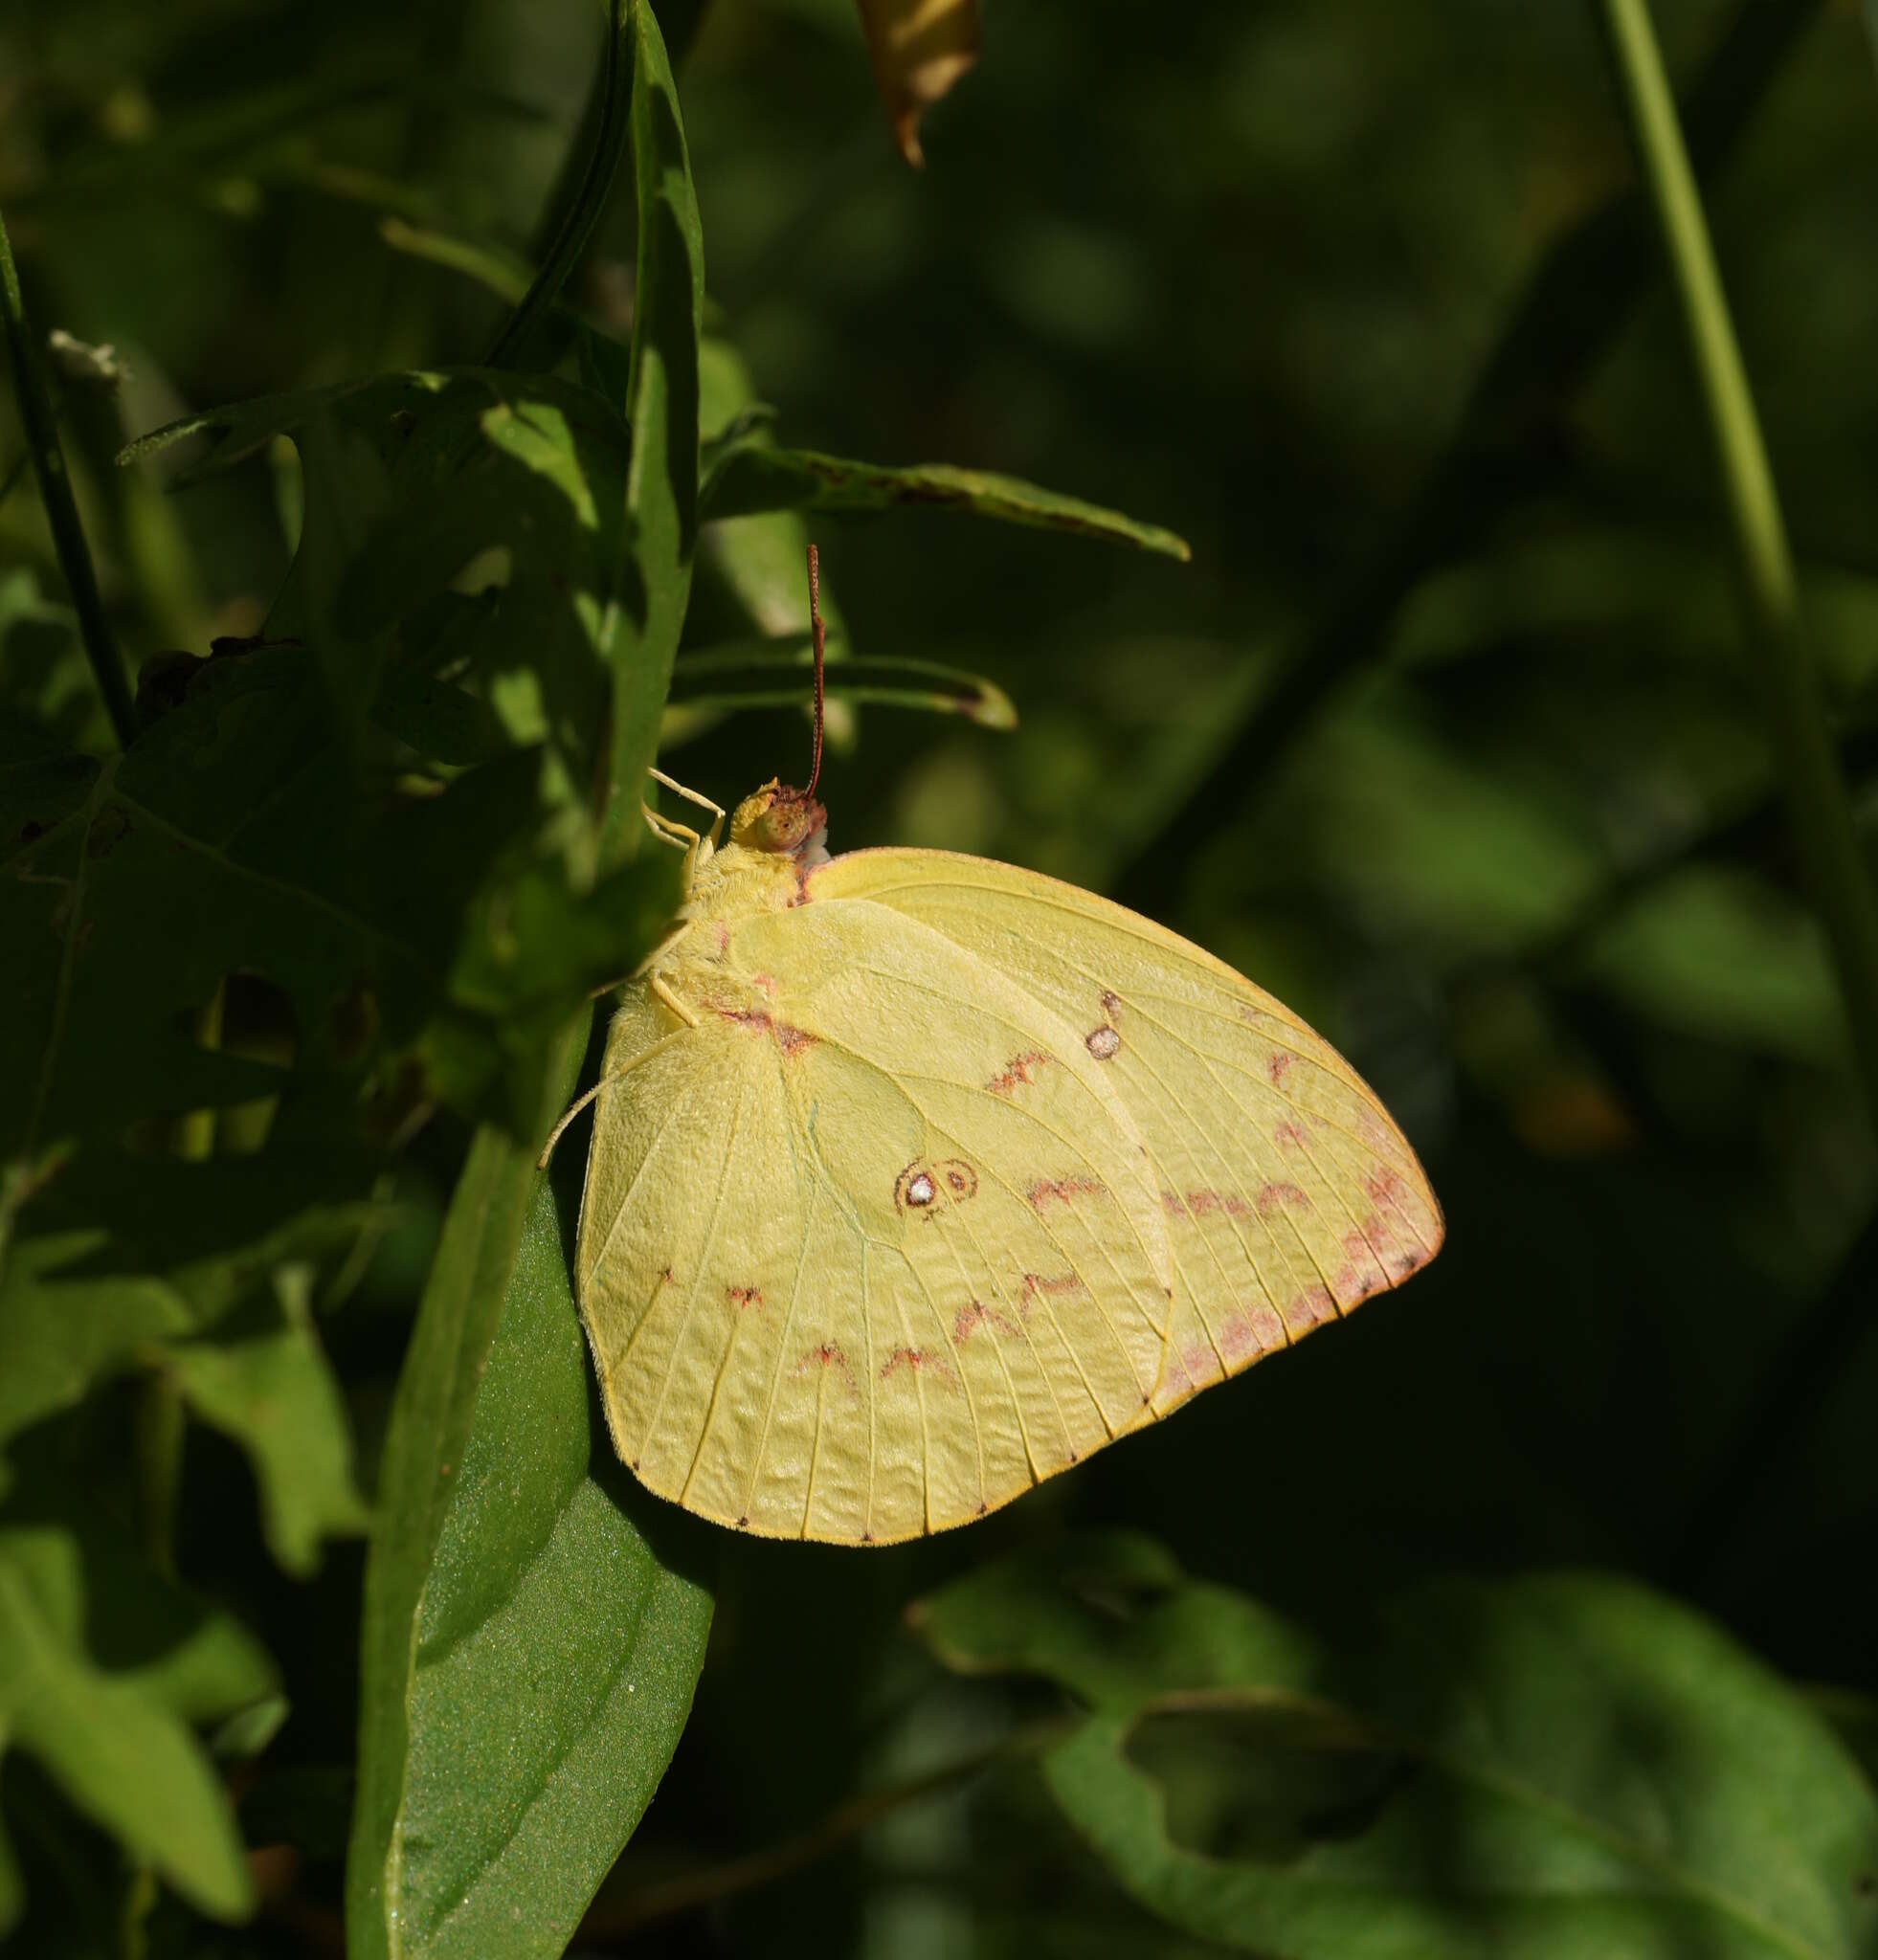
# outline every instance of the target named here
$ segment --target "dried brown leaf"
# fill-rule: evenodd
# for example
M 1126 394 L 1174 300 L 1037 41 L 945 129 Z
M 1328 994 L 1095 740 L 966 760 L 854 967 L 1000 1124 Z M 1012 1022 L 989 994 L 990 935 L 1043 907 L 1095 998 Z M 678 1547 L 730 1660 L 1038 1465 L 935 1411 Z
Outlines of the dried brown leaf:
M 924 111 L 941 99 L 978 57 L 979 38 L 976 0 L 858 0 L 877 78 L 902 154 L 916 167 L 924 163 L 917 130 Z

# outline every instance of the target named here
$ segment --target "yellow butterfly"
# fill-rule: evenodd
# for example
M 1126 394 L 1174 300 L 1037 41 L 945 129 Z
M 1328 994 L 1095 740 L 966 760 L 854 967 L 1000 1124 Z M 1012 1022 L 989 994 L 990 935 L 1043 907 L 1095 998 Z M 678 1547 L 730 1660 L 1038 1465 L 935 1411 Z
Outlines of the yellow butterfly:
M 617 1452 L 647 1487 L 715 1522 L 770 1536 L 881 1545 L 967 1523 L 1414 1273 L 1440 1249 L 1442 1216 L 1414 1152 L 1377 1100 L 1336 1052 L 1273 998 L 1192 944 L 1118 905 L 1045 877 L 982 858 L 929 850 L 870 849 L 830 858 L 813 772 L 807 792 L 769 784 L 704 835 L 647 813 L 659 834 L 688 851 L 687 893 L 676 928 L 626 988 L 605 1052 L 576 1245 L 576 1289 Z

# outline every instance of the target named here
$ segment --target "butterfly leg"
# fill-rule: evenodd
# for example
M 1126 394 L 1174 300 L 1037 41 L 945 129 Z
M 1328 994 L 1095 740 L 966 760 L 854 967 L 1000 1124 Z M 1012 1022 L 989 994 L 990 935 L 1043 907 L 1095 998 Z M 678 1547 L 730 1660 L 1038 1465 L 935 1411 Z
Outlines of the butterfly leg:
M 726 819 L 726 812 L 712 801 L 677 781 L 654 767 L 647 771 L 656 782 L 695 805 L 712 813 L 713 820 L 709 833 L 709 843 L 714 852 L 720 842 L 722 827 Z
M 655 973 L 650 978 L 648 984 L 649 991 L 675 1014 L 693 1029 L 701 1025 L 698 1017 L 681 998 L 675 994 L 660 975 Z

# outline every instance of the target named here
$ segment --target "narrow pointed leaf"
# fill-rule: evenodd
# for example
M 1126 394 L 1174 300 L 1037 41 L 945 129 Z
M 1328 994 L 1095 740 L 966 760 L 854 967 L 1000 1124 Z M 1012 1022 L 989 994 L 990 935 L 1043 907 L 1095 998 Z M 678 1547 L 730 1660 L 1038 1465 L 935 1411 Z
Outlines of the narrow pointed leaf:
M 960 715 L 989 728 L 1007 730 L 1017 726 L 1017 712 L 1008 695 L 989 679 L 932 661 L 852 655 L 833 642 L 828 647 L 826 696 L 838 700 Z M 682 655 L 674 670 L 671 704 L 744 708 L 805 703 L 813 700 L 813 653 L 808 634 L 718 644 Z
M 702 517 L 707 521 L 791 508 L 838 513 L 862 513 L 901 506 L 936 507 L 1130 545 L 1185 562 L 1192 556 L 1186 542 L 1167 529 L 1009 477 L 940 464 L 891 467 L 745 440 L 715 453 L 702 496 Z
M 699 514 L 699 353 L 704 284 L 702 233 L 675 83 L 650 0 L 630 0 L 634 42 L 631 120 L 638 230 L 634 324 L 628 388 L 631 450 L 625 499 L 629 550 L 612 646 L 614 745 L 607 842 L 614 856 L 631 855 L 644 830 L 637 812 L 644 772 L 653 763 L 659 724 L 688 604 Z

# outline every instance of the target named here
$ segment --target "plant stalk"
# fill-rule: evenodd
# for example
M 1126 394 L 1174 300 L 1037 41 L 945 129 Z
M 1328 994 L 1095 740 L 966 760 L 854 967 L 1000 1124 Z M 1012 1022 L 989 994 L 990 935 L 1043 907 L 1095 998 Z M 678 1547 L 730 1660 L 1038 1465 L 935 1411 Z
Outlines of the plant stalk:
M 972 1779 L 995 1765 L 1034 1754 L 1063 1737 L 1072 1725 L 1060 1719 L 1041 1721 L 1018 1729 L 1001 1740 L 904 1781 L 847 1799 L 804 1832 L 762 1850 L 645 1887 L 613 1909 L 597 1904 L 582 1923 L 581 1944 L 622 1944 L 645 1926 L 775 1882 L 824 1859 L 886 1816 Z
M 1632 136 L 1670 263 L 1723 479 L 1745 602 L 1752 654 L 1760 677 L 1802 871 L 1830 943 L 1856 1060 L 1874 1127 L 1878 1127 L 1878 905 L 1830 736 L 1800 613 L 1797 578 L 1772 470 L 1646 0 L 1599 0 Z
M 102 604 L 90 553 L 74 499 L 38 346 L 25 314 L 23 299 L 4 218 L 0 214 L 0 301 L 16 401 L 54 542 L 78 620 L 81 638 L 120 745 L 127 747 L 137 729 L 134 706 L 124 669 Z

